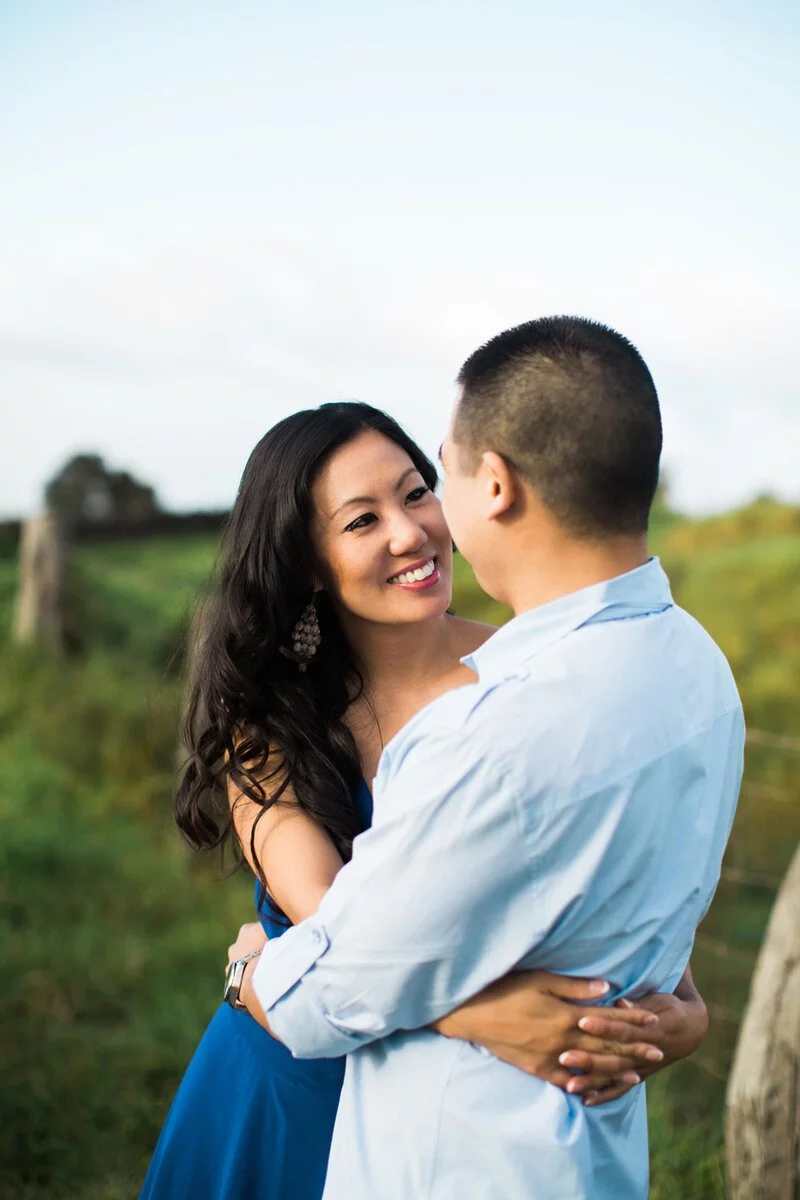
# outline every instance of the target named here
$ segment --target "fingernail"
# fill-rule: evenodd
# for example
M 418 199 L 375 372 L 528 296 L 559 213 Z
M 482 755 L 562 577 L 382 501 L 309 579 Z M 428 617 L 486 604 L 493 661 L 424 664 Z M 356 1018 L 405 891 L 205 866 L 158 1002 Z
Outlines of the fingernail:
M 606 981 L 595 980 L 590 983 L 589 988 L 590 994 L 599 996 L 607 994 L 610 989 L 610 984 Z
M 630 1084 L 637 1084 L 641 1083 L 641 1079 L 639 1075 L 633 1072 L 627 1072 L 622 1076 L 623 1082 Z
M 664 1056 L 663 1052 L 657 1048 L 652 1048 L 647 1051 L 645 1056 L 647 1060 L 654 1062 L 659 1062 L 663 1060 Z
M 592 1032 L 592 1019 L 584 1017 L 578 1021 L 578 1026 L 582 1031 L 587 1032 Z
M 591 1090 L 586 1093 L 584 1098 L 585 1102 L 589 1102 L 595 1098 L 599 1095 L 599 1091 L 595 1090 Z
M 558 1060 L 561 1065 L 567 1067 L 571 1066 L 575 1060 L 573 1057 L 572 1052 L 565 1052 L 560 1055 Z
M 658 1015 L 651 1013 L 647 1013 L 644 1019 L 644 1024 L 651 1025 L 657 1024 L 659 1021 Z
M 579 1089 L 580 1085 L 578 1080 L 572 1079 L 567 1082 L 566 1089 L 569 1094 L 575 1094 Z

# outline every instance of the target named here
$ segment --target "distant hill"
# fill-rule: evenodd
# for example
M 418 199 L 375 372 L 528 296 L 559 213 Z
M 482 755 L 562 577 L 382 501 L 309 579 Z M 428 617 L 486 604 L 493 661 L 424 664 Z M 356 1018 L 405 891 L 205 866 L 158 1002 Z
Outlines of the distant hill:
M 750 720 L 777 732 L 800 732 L 800 515 L 800 508 L 763 498 L 737 510 L 702 520 L 686 518 L 658 504 L 652 525 L 652 545 L 670 575 L 676 600 L 701 621 L 723 648 L 735 671 Z M 213 568 L 219 537 L 209 532 L 159 535 L 79 543 L 74 547 L 67 588 L 67 627 L 73 648 L 87 650 L 93 646 L 140 653 L 156 665 L 180 643 L 189 609 Z M 510 613 L 481 592 L 467 563 L 457 558 L 454 605 L 457 611 L 491 623 L 502 623 Z M 0 636 L 8 624 L 17 574 L 14 561 L 0 561 Z

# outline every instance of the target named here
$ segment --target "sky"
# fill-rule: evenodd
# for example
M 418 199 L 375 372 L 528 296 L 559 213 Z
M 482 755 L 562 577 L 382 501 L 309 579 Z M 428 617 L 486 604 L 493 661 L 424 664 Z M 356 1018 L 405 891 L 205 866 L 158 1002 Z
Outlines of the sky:
M 292 411 L 335 399 L 361 399 L 390 411 L 432 452 L 445 434 L 458 366 L 475 347 L 508 326 L 548 313 L 572 313 L 610 323 L 636 342 L 654 374 L 664 411 L 666 476 L 673 504 L 694 513 L 719 511 L 766 492 L 800 503 L 800 395 L 794 358 L 800 317 L 800 141 L 800 8 L 777 0 L 544 4 L 511 0 L 407 3 L 162 0 L 110 5 L 98 0 L 0 0 L 0 517 L 34 512 L 46 481 L 75 452 L 95 452 L 153 485 L 165 507 L 179 511 L 230 506 L 249 450 L 273 423 Z

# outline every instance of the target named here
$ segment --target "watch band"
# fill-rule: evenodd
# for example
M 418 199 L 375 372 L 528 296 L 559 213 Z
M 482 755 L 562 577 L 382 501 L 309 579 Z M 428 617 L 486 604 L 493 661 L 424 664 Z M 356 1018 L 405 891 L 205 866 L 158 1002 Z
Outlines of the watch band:
M 251 960 L 260 956 L 262 950 L 255 950 L 240 958 L 229 963 L 226 974 L 223 995 L 223 1000 L 233 1008 L 240 1011 L 247 1011 L 246 1007 L 239 999 L 239 994 L 244 976 L 246 964 Z

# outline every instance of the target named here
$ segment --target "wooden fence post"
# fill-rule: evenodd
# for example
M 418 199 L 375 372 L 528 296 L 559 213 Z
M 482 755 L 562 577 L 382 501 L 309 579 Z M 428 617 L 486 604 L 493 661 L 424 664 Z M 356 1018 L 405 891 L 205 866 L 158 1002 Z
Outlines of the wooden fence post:
M 53 650 L 60 650 L 62 645 L 62 584 L 64 553 L 61 532 L 55 517 L 45 514 L 24 521 L 21 531 L 19 557 L 19 580 L 13 628 L 14 640 L 21 643 L 32 642 L 44 645 Z
M 780 887 L 755 969 L 747 1008 L 742 1022 L 728 1088 L 726 1119 L 726 1149 L 731 1200 L 796 1200 L 800 1195 L 800 846 Z
M 185 660 L 183 670 L 183 697 L 180 716 L 180 727 L 179 742 L 176 748 L 176 767 L 181 772 L 189 753 L 189 748 L 184 739 L 184 724 L 187 714 L 188 694 L 198 669 L 203 652 L 211 615 L 211 607 L 215 600 L 206 593 L 202 593 L 198 598 L 191 613 L 186 638 Z M 204 713 L 195 714 L 202 727 L 204 720 Z

